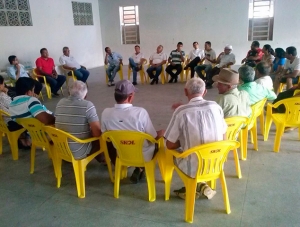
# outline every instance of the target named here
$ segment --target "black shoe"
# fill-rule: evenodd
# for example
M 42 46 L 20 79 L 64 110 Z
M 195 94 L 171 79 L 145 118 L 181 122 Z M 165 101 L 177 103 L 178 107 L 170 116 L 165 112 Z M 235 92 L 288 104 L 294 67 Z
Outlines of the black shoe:
M 57 93 L 52 93 L 52 96 L 54 97 L 58 97 L 61 96 Z
M 154 79 L 153 78 L 150 84 L 153 85 L 154 84 L 156 80 Z
M 171 78 L 168 83 L 173 83 L 173 78 Z
M 212 89 L 213 88 L 212 85 L 208 84 L 206 85 L 206 89 Z
M 137 82 L 134 82 L 131 84 L 136 85 L 137 85 Z
M 136 184 L 143 178 L 144 174 L 144 170 L 141 171 L 139 167 L 136 167 L 132 174 L 130 178 L 130 181 L 134 184 Z
M 178 78 L 174 79 L 174 83 L 177 83 L 177 79 Z
M 158 84 L 158 79 L 156 79 L 156 84 Z

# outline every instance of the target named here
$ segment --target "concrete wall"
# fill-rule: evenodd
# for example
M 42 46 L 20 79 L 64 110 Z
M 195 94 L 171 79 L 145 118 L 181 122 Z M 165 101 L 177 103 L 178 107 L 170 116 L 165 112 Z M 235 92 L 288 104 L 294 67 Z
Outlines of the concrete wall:
M 0 69 L 5 69 L 8 63 L 7 59 L 9 55 L 17 55 L 21 62 L 31 62 L 34 66 L 36 58 L 40 56 L 39 50 L 45 46 L 48 50 L 50 55 L 54 60 L 57 65 L 59 58 L 62 54 L 62 46 L 69 46 L 72 55 L 82 64 L 90 68 L 96 67 L 101 65 L 103 61 L 101 33 L 98 0 L 83 0 L 92 3 L 94 26 L 74 26 L 71 0 L 29 0 L 30 4 L 33 26 L 25 27 L 0 27 Z
M 184 51 L 189 52 L 192 48 L 192 42 L 197 40 L 202 48 L 205 41 L 211 40 L 213 49 L 219 54 L 227 43 L 233 45 L 233 51 L 236 55 L 238 64 L 244 58 L 251 44 L 248 40 L 248 8 L 249 0 L 143 0 L 99 0 L 102 35 L 103 46 L 110 46 L 114 52 L 116 51 L 123 55 L 126 63 L 128 58 L 134 51 L 134 45 L 122 45 L 121 40 L 119 18 L 119 6 L 139 5 L 141 50 L 147 57 L 156 50 L 157 45 L 162 44 L 165 52 L 169 54 L 170 51 L 175 48 L 178 41 L 184 42 Z M 298 47 L 300 53 L 300 23 L 298 23 L 296 18 L 299 18 L 299 0 L 285 0 L 283 1 L 275 1 L 274 26 L 273 41 L 262 41 L 261 46 L 265 44 L 271 44 L 273 48 L 280 47 L 285 48 L 291 45 Z

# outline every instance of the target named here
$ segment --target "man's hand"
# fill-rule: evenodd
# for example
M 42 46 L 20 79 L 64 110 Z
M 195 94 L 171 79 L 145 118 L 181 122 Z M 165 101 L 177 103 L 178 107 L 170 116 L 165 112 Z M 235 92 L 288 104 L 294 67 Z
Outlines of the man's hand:
M 242 65 L 246 60 L 246 58 L 245 58 L 241 61 Z
M 164 136 L 165 130 L 159 130 L 158 132 L 157 130 L 157 135 L 156 139 L 160 138 Z
M 184 104 L 180 102 L 179 102 L 178 103 L 174 103 L 171 108 L 174 110 L 175 110 L 180 106 Z
M 18 64 L 17 63 L 16 67 L 19 71 L 20 68 L 20 65 Z
M 5 87 L 3 87 L 3 89 L 1 91 L 5 93 L 6 95 L 8 91 L 9 90 Z

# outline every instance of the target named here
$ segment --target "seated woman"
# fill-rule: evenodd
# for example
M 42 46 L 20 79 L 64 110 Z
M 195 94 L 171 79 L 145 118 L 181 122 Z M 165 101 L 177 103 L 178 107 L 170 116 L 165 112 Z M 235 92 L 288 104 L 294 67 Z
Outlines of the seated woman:
M 281 74 L 279 73 L 283 71 L 281 70 L 284 70 L 285 61 L 286 61 L 285 55 L 285 51 L 281 48 L 276 48 L 275 51 L 274 55 L 275 57 L 270 74 L 271 78 L 274 80 L 276 75 Z
M 11 97 L 10 96 L 9 97 L 7 93 L 9 90 L 5 87 L 4 83 L 4 79 L 1 75 L 0 78 L 0 109 L 8 113 L 9 111 L 9 106 L 12 101 Z M 26 132 L 23 132 L 19 138 L 18 143 L 18 147 L 22 149 L 30 149 L 31 145 L 31 142 L 29 137 Z M 21 127 L 9 118 L 5 118 L 5 120 L 8 125 L 9 130 L 11 131 L 15 131 L 20 129 Z
M 271 68 L 273 66 L 273 62 L 275 59 L 274 54 L 275 54 L 273 49 L 272 49 L 271 45 L 267 44 L 265 45 L 264 45 L 262 50 L 264 54 L 262 58 L 262 62 L 266 62 Z

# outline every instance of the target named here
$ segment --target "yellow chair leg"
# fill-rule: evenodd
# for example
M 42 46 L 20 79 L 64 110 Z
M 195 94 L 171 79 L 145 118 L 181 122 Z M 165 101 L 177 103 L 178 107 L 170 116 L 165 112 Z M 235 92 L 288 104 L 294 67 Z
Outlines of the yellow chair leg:
M 1 135 L 5 134 L 1 132 L 0 139 L 0 155 L 2 155 L 3 151 L 3 136 Z
M 114 187 L 114 196 L 115 198 L 119 198 L 119 194 L 120 180 L 121 172 L 122 168 L 121 164 L 119 160 L 119 158 L 116 159 L 115 172 Z
M 18 139 L 16 139 L 12 136 L 7 135 L 7 137 L 8 137 L 11 148 L 12 156 L 13 160 L 18 160 L 18 142 L 17 144 Z
M 281 142 L 281 138 L 284 132 L 285 126 L 282 124 L 276 124 L 276 132 L 274 144 L 274 152 L 279 152 Z
M 74 161 L 73 163 L 73 167 L 75 176 L 77 189 L 77 193 L 79 198 L 85 198 L 85 166 L 83 166 L 81 161 Z
M 224 201 L 225 209 L 228 215 L 229 214 L 231 213 L 229 198 L 227 188 L 224 172 L 223 171 L 220 177 L 220 178 L 222 189 Z
M 33 174 L 34 173 L 35 159 L 36 148 L 34 144 L 32 144 L 31 147 L 31 161 L 30 174 Z
M 265 136 L 264 135 L 264 112 L 262 111 L 261 115 L 259 117 L 260 121 L 260 125 L 261 135 Z
M 242 176 L 240 166 L 238 154 L 237 149 L 234 149 L 233 151 L 235 163 L 236 172 L 239 179 L 243 177 Z
M 107 149 L 104 153 L 105 160 L 107 165 L 110 178 L 110 179 L 113 184 L 114 180 L 112 172 L 111 159 L 110 161 L 109 155 L 107 151 Z
M 272 122 L 272 118 L 271 116 L 267 116 L 266 119 L 265 126 L 264 137 L 264 141 L 267 141 L 268 139 L 269 133 L 271 126 Z
M 145 167 L 147 183 L 148 187 L 149 200 L 150 202 L 154 202 L 156 199 L 155 179 L 155 161 L 150 161 L 152 162 L 145 163 Z
M 257 123 L 255 122 L 252 129 L 251 128 L 251 133 L 253 136 L 254 149 L 257 151 L 258 151 L 258 147 L 257 132 Z
M 246 126 L 245 128 L 241 130 L 241 135 L 240 133 L 241 139 L 241 158 L 242 160 L 246 160 L 247 159 L 247 155 L 248 139 L 248 129 Z
M 61 184 L 62 172 L 61 167 L 62 169 L 62 159 L 58 158 L 56 158 L 55 163 L 56 163 L 54 168 L 56 169 L 57 179 L 57 188 L 60 188 Z
M 196 180 L 192 179 L 194 180 L 188 180 L 186 184 L 185 183 L 186 190 L 185 207 L 185 221 L 189 223 L 193 223 L 193 220 L 195 203 L 196 185 L 197 185 Z

